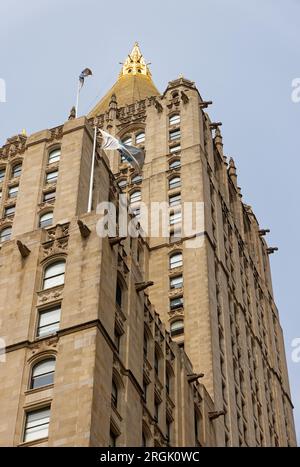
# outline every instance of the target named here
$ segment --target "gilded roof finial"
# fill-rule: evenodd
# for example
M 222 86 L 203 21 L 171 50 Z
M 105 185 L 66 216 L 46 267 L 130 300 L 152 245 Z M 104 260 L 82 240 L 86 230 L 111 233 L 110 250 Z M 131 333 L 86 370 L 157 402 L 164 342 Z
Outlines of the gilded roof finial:
M 120 76 L 129 75 L 142 75 L 146 76 L 151 77 L 151 74 L 148 66 L 141 52 L 138 42 L 135 43 L 131 52 L 124 63 L 121 71 Z

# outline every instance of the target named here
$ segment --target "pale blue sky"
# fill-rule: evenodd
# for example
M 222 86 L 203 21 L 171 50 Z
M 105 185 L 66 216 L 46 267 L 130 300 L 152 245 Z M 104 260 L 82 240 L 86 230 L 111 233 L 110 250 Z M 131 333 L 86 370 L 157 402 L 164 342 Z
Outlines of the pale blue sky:
M 297 423 L 298 439 L 300 435 L 300 364 L 291 362 L 291 341 L 300 335 L 300 324 L 298 292 L 299 270 L 299 249 L 297 245 L 299 226 L 299 127 L 300 105 L 291 101 L 291 81 L 300 75 L 300 0 L 187 0 L 183 2 L 167 0 L 136 1 L 52 0 L 0 0 L 0 78 L 5 79 L 7 86 L 7 103 L 0 103 L 0 144 L 24 128 L 30 133 L 59 124 L 66 120 L 70 108 L 74 103 L 78 73 L 85 67 L 90 67 L 94 73 L 84 88 L 81 99 L 81 113 L 86 113 L 115 81 L 120 68 L 118 62 L 123 61 L 135 41 L 139 41 L 146 59 L 152 62 L 151 68 L 156 86 L 163 92 L 168 81 L 176 78 L 181 73 L 196 83 L 203 97 L 215 101 L 209 112 L 213 120 L 222 121 L 225 153 L 234 157 L 238 168 L 239 182 L 246 203 L 252 205 L 262 227 L 272 229 L 268 238 L 270 246 L 278 246 L 280 250 L 271 258 L 275 294 L 286 339 L 286 350 Z

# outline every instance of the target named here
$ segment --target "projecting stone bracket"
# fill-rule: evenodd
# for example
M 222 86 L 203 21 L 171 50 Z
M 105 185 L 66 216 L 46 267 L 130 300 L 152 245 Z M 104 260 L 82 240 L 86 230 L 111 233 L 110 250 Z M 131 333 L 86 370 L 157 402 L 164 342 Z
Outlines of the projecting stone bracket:
M 88 238 L 91 233 L 91 230 L 80 220 L 78 220 L 77 223 L 82 237 L 86 239 L 87 238 Z
M 203 101 L 202 103 L 201 101 L 199 105 L 201 109 L 204 109 L 208 107 L 208 106 L 213 104 L 213 101 Z
M 138 293 L 145 290 L 149 287 L 153 286 L 154 284 L 154 282 L 152 281 L 148 281 L 146 282 L 140 282 L 135 284 L 136 290 Z
M 211 421 L 212 421 L 220 417 L 221 416 L 225 415 L 226 412 L 223 410 L 219 411 L 208 412 L 208 416 Z
M 271 248 L 267 248 L 267 254 L 269 254 L 269 255 L 274 253 L 279 250 L 278 249 L 277 247 L 269 247 Z
M 194 382 L 198 381 L 198 379 L 203 378 L 205 376 L 204 373 L 201 373 L 199 374 L 194 373 L 192 374 L 187 375 L 188 380 L 188 384 L 189 382 L 190 384 Z
M 270 233 L 270 229 L 262 229 L 260 230 L 259 231 L 259 236 L 264 236 L 268 233 Z
M 29 255 L 31 251 L 28 247 L 19 240 L 17 240 L 17 245 L 20 253 L 23 258 L 27 258 Z

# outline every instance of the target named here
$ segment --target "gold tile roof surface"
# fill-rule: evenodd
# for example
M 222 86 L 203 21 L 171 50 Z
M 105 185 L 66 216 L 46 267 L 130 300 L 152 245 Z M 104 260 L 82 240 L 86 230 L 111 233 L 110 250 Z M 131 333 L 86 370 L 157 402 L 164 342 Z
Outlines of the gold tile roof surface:
M 144 58 L 137 43 L 136 42 L 131 52 L 123 64 L 120 74 L 116 83 L 91 111 L 88 116 L 89 118 L 97 116 L 102 114 L 108 110 L 111 97 L 115 94 L 117 100 L 117 104 L 119 108 L 124 106 L 146 98 L 146 97 L 157 96 L 160 94 L 153 82 L 150 70 L 144 59 Z

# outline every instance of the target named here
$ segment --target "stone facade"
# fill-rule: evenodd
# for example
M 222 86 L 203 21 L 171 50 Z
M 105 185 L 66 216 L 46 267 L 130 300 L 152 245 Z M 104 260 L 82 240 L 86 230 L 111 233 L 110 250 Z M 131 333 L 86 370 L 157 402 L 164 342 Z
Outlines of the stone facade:
M 193 83 L 182 77 L 170 83 L 162 96 L 151 94 L 154 86 L 145 67 L 141 83 L 145 97 L 142 101 L 133 93 L 127 106 L 118 106 L 129 95 L 127 87 L 122 97 L 122 77 L 89 116 L 70 120 L 60 127 L 39 132 L 28 137 L 21 135 L 9 139 L 0 152 L 0 239 L 0 315 L 1 335 L 6 345 L 6 362 L 0 364 L 0 446 L 96 446 L 295 446 L 296 440 L 282 332 L 272 290 L 269 255 L 274 250 L 268 247 L 251 207 L 243 202 L 234 161 L 224 156 L 220 124 L 211 122 L 205 110 L 208 106 Z M 137 217 L 143 202 L 150 209 L 153 202 L 164 202 L 168 205 L 169 232 L 151 236 L 153 217 L 147 225 L 140 217 L 142 228 L 135 238 L 100 238 L 96 232 L 98 204 L 109 200 L 117 204 L 120 192 L 127 194 Z M 116 152 L 105 155 L 98 144 L 95 169 L 92 213 L 87 213 L 94 125 L 145 150 L 146 157 L 142 178 Z M 174 235 L 185 218 L 185 202 L 201 203 L 205 221 L 196 232 Z M 28 441 L 29 415 L 38 409 L 50 408 L 49 427 L 41 438 Z M 55 359 L 55 371 L 50 384 L 32 389 L 36 365 L 46 359 Z M 39 336 L 40 316 L 54 307 L 62 309 L 55 333 Z M 63 282 L 46 288 L 47 272 L 54 261 L 64 265 Z M 52 216 L 48 225 L 41 223 L 44 214 Z M 141 61 L 135 48 L 134 60 Z M 138 73 L 132 77 L 139 82 Z

